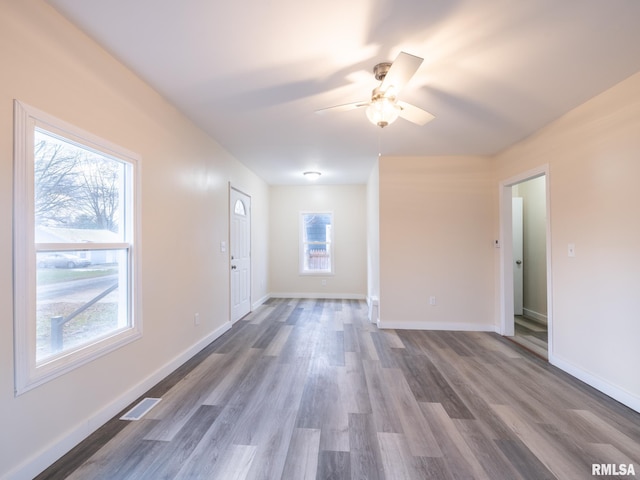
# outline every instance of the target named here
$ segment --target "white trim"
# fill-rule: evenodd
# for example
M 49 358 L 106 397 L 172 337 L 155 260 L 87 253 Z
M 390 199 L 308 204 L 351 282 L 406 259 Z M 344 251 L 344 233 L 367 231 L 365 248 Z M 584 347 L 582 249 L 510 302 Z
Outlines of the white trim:
M 270 299 L 272 297 L 268 294 L 264 295 L 264 296 L 252 303 L 252 311 L 256 310 L 259 307 Z
M 547 315 L 523 307 L 523 316 L 524 316 L 542 323 L 546 325 L 547 323 Z
M 607 395 L 637 412 L 640 412 L 640 397 L 611 383 L 595 374 L 587 371 L 555 355 L 549 354 L 549 362 L 555 366 L 583 382 Z
M 141 157 L 136 154 L 19 101 L 14 99 L 14 213 L 13 217 L 14 239 L 14 356 L 15 360 L 14 381 L 14 394 L 19 395 L 48 381 L 137 339 L 142 336 L 142 319 L 140 274 L 141 260 L 140 222 L 141 212 Z M 127 172 L 124 179 L 131 196 L 130 211 L 125 217 L 123 226 L 127 237 L 123 243 L 83 244 L 35 243 L 33 174 L 34 164 L 34 133 L 36 129 L 44 130 L 82 148 L 112 157 L 123 165 Z M 128 317 L 131 321 L 130 326 L 116 330 L 90 344 L 66 351 L 36 363 L 36 279 L 36 253 L 39 247 L 45 250 L 95 250 L 105 248 L 127 250 L 128 263 L 126 269 L 127 291 L 121 290 L 122 294 L 127 296 Z
M 544 164 L 499 182 L 500 247 L 500 266 L 499 271 L 500 279 L 500 290 L 499 299 L 500 305 L 498 333 L 504 336 L 514 336 L 514 326 L 513 322 L 514 314 L 513 297 L 512 242 L 511 208 L 512 204 L 511 188 L 519 183 L 545 175 L 546 208 L 546 268 L 547 297 L 548 353 L 550 358 L 553 351 L 552 292 L 552 269 L 551 226 L 550 177 L 548 164 Z
M 7 474 L 7 479 L 14 479 L 33 478 L 51 465 L 74 447 L 136 400 L 212 342 L 231 329 L 231 322 L 225 322 L 224 324 L 168 362 L 139 383 L 124 393 L 74 428 L 68 431 L 57 439 L 51 442 L 48 446 L 37 452 Z
M 366 301 L 369 307 L 368 318 L 371 323 L 378 324 L 380 319 L 379 312 L 379 298 L 376 296 L 367 297 Z
M 452 331 L 487 332 L 497 332 L 497 328 L 495 325 L 458 322 L 434 322 L 412 321 L 394 321 L 388 322 L 379 320 L 377 324 L 380 329 L 414 330 Z
M 306 299 L 304 298 L 313 299 L 333 299 L 356 300 L 366 300 L 366 294 L 344 293 L 309 293 L 291 292 L 289 293 L 271 293 L 270 296 L 272 298 L 285 298 Z

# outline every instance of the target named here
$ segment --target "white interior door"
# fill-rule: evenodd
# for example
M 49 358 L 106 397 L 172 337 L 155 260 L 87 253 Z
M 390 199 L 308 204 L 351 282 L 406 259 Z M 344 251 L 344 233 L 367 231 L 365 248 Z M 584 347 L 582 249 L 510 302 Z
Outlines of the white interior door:
M 514 311 L 514 315 L 523 315 L 523 199 L 520 197 L 512 197 L 512 233 L 513 237 L 512 241 L 513 281 Z
M 231 315 L 231 323 L 235 322 L 250 312 L 251 259 L 250 238 L 251 212 L 251 197 L 231 188 L 230 193 L 230 265 L 231 271 L 230 275 Z

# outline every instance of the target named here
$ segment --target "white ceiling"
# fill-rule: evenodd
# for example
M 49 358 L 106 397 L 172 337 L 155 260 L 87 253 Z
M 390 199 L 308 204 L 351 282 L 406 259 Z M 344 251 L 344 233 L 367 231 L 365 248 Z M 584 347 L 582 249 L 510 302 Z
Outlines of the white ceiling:
M 241 0 L 48 0 L 52 5 L 155 88 L 236 157 L 270 184 L 305 184 L 301 171 L 322 170 L 321 184 L 365 183 L 378 154 L 387 155 L 495 154 L 532 133 L 569 110 L 640 70 L 640 1 L 634 0 Z M 377 82 L 370 71 L 376 63 L 393 60 L 401 50 L 426 59 L 399 98 L 433 113 L 436 119 L 421 128 L 402 119 L 382 130 L 369 123 L 363 109 L 320 115 L 313 112 L 324 107 L 368 99 Z

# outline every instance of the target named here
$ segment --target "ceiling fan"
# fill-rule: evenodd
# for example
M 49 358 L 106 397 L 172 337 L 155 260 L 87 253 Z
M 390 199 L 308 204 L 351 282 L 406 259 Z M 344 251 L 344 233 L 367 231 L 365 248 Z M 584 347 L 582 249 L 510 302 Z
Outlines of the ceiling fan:
M 401 52 L 393 62 L 385 62 L 375 65 L 373 72 L 376 79 L 382 83 L 372 91 L 371 101 L 362 101 L 325 108 L 316 111 L 316 113 L 323 113 L 333 111 L 346 111 L 366 106 L 366 115 L 372 123 L 382 128 L 392 123 L 399 117 L 421 126 L 433 119 L 433 115 L 420 108 L 397 99 L 400 92 L 417 71 L 423 61 L 422 58 L 403 52 Z

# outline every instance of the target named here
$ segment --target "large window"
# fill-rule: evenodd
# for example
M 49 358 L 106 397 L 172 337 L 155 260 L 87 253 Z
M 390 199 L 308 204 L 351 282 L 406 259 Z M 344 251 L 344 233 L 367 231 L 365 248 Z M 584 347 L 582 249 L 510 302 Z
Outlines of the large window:
M 333 237 L 333 213 L 302 212 L 300 219 L 300 274 L 333 274 L 333 247 L 332 243 Z
M 14 246 L 16 393 L 21 393 L 73 368 L 139 337 L 141 330 L 136 284 L 138 276 L 137 189 L 139 158 L 134 154 L 16 101 L 15 108 L 15 185 Z

